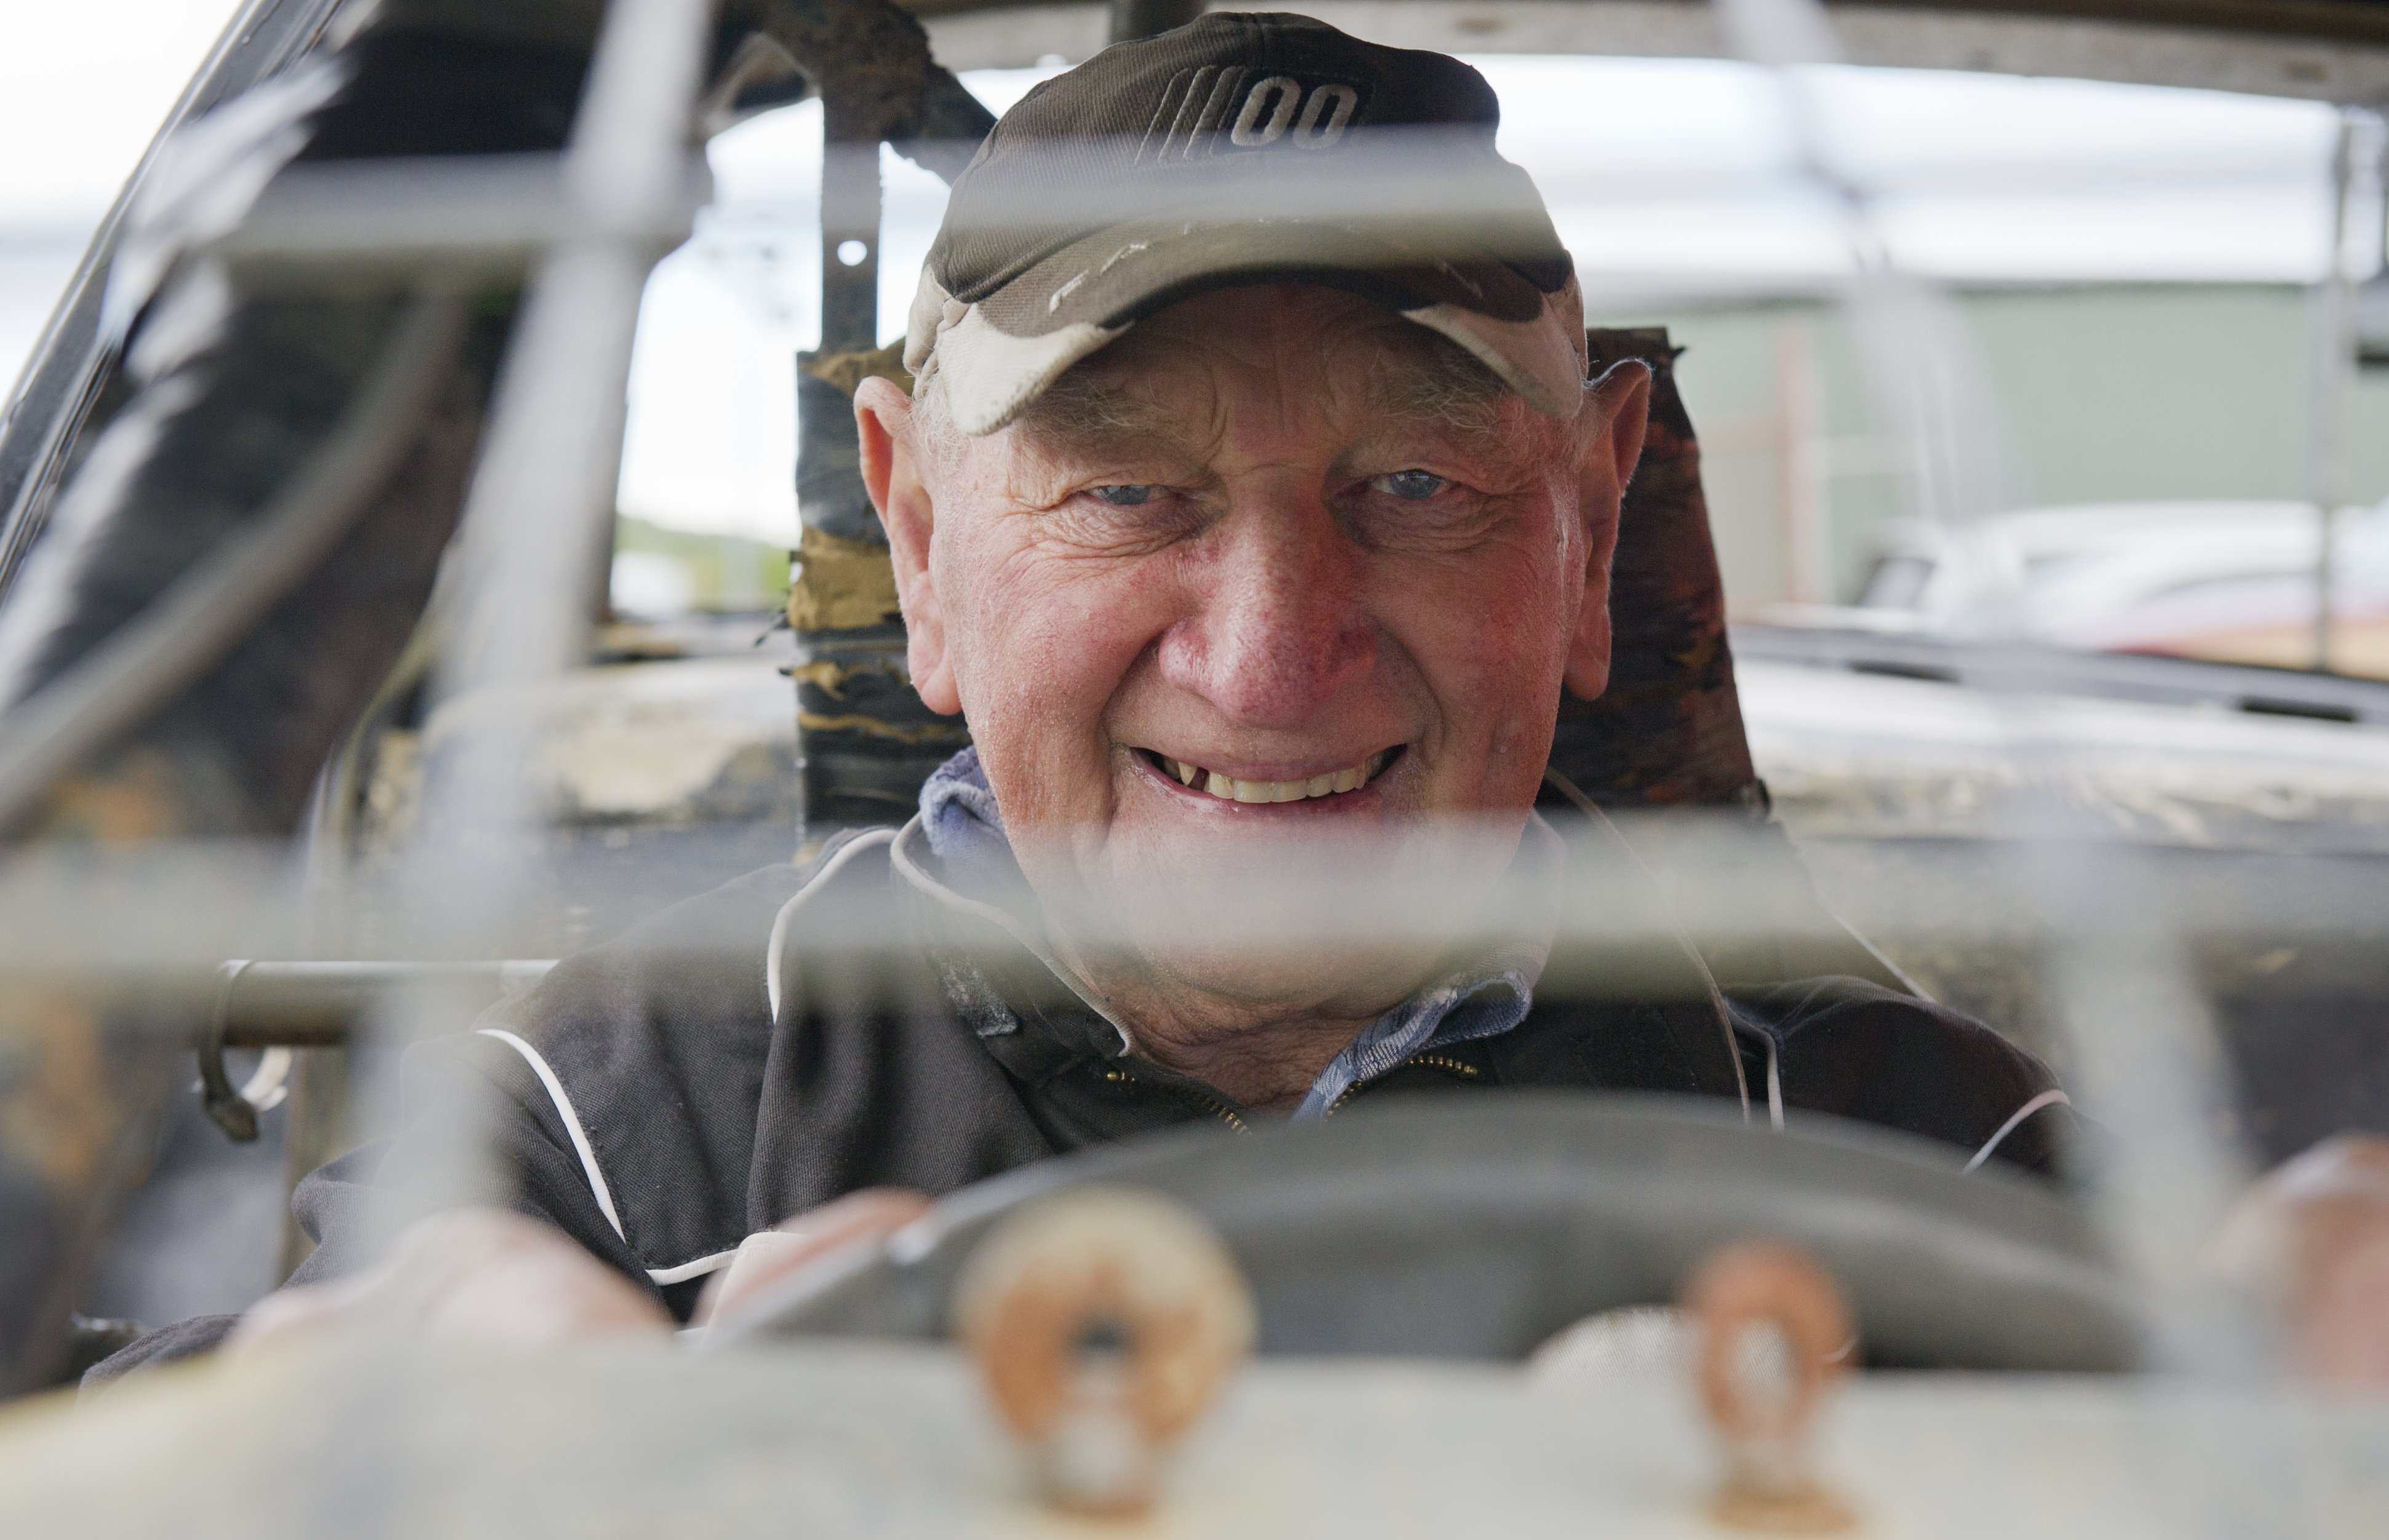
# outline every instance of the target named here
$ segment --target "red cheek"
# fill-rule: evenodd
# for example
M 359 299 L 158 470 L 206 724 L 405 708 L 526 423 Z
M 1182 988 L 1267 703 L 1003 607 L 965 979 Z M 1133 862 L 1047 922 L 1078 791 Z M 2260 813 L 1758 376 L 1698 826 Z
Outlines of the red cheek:
M 1034 739 L 1003 746 L 1007 758 L 1054 765 L 1098 743 L 1105 709 L 1145 651 L 1173 624 L 1183 586 L 1166 554 L 1118 563 L 1067 560 L 1016 554 L 983 566 L 970 647 L 981 655 L 974 660 L 974 693 L 990 709 L 1001 699 L 1003 721 L 1037 723 Z

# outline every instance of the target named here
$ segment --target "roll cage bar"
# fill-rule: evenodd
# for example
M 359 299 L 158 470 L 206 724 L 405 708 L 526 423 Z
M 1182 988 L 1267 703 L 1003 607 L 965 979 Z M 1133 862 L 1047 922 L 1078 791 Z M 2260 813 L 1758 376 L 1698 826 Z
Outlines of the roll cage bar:
M 648 268 L 686 233 L 703 179 L 688 154 L 689 126 L 818 95 L 824 111 L 822 345 L 801 360 L 800 564 L 789 611 L 814 668 L 798 681 L 809 821 L 825 825 L 884 817 L 957 742 L 905 684 L 892 589 L 852 579 L 884 568 L 839 398 L 898 363 L 876 347 L 880 143 L 951 179 L 992 119 L 933 56 L 922 21 L 1004 7 L 879 0 L 526 0 L 505 7 L 440 0 L 249 0 L 169 118 L 161 144 L 235 97 L 263 104 L 304 147 L 260 133 L 236 151 L 267 189 L 229 229 L 177 217 L 169 168 L 154 148 L 109 214 L 26 368 L 0 432 L 0 610 L 43 588 L 74 620 L 0 657 L 12 690 L 0 735 L 0 831 L 26 852 L 298 832 L 318 774 L 410 644 L 453 534 L 457 560 L 438 604 L 439 693 L 539 685 L 578 655 L 602 561 L 632 321 Z M 0 1110 L 38 1096 L 83 1109 L 65 1160 L 44 1118 L 0 1116 L 0 1226 L 23 1241 L 0 1274 L 0 1394 L 49 1383 L 67 1352 L 69 1311 L 188 1036 L 140 1029 L 154 1006 L 70 968 L 56 999 L 0 1006 L 0 1029 L 41 1063 L 0 1087 Z M 1764 808 L 1743 738 L 1689 420 L 1663 391 L 1656 470 L 1637 481 L 1642 541 L 1620 554 L 1621 655 L 1646 660 L 1599 702 L 1569 702 L 1553 761 L 1602 802 Z M 2370 0 L 2111 0 L 1969 6 L 1908 1 L 1836 8 L 1856 24 L 1928 19 L 2187 27 L 2285 51 L 2328 45 L 2335 71 L 2316 87 L 2389 100 L 2389 6 Z M 534 818 L 499 773 L 427 789 L 428 837 L 412 872 L 420 892 L 473 895 L 444 920 L 461 952 L 505 947 L 510 867 Z M 197 355 L 144 365 L 122 347 L 204 267 L 233 274 L 243 300 L 199 348 L 213 383 L 192 416 L 169 420 L 153 391 Z M 241 593 L 238 623 L 170 655 L 138 622 L 202 578 Z M 161 446 L 115 499 L 77 506 L 75 474 L 110 426 L 148 421 Z M 312 486 L 311 562 L 290 562 L 286 541 L 242 541 Z M 1114 0 L 1111 36 L 1141 36 L 1189 19 L 1184 0 Z M 1660 27 L 1707 26 L 1706 6 L 1663 3 L 1564 7 Z M 1617 332 L 1595 339 L 1603 355 L 1669 362 L 1665 337 Z M 43 534 L 63 517 L 88 520 L 83 557 L 39 557 Z M 236 475 L 211 451 L 262 423 L 277 433 Z M 432 1030 L 449 980 L 428 979 L 396 1035 Z M 297 376 L 321 396 L 311 414 L 274 387 Z M 274 1041 L 262 1028 L 232 1033 L 219 1011 L 213 1042 Z M 336 996 L 354 980 L 295 975 L 294 986 Z M 125 297 L 136 256 L 159 274 L 148 292 Z M 483 764 L 505 766 L 525 743 L 500 733 Z M 319 1034 L 329 1005 L 288 1012 Z

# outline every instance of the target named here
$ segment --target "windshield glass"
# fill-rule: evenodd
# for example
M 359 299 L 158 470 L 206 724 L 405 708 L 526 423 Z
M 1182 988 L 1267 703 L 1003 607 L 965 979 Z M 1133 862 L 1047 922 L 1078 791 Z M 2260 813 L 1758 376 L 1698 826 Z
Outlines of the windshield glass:
M 25 363 L 0 439 L 0 1394 L 82 1391 L 84 1417 L 243 1425 L 235 1395 L 366 1448 L 425 1428 L 423 1497 L 353 1499 L 431 1534 L 515 1470 L 530 1507 L 573 1482 L 650 1530 L 697 1489 L 828 1531 L 1218 1514 L 1312 1526 L 1338 1470 L 1387 1495 L 1368 1532 L 1395 1534 L 1435 1452 L 1510 1474 L 1438 1529 L 1562 1510 L 1777 1533 L 1868 1533 L 1879 1519 L 2069 1512 L 2043 1432 L 2080 1424 L 2201 1499 L 2244 1499 L 2289 1432 L 2332 1516 L 2381 1430 L 2317 1394 L 2389 1386 L 2389 980 L 2378 933 L 2389 830 L 2389 402 L 2380 366 L 2389 131 L 2359 88 L 2389 69 L 2381 37 L 1773 0 L 1621 8 L 1615 37 L 1563 8 L 902 6 L 875 0 L 287 4 L 0 26 L 95 90 L 68 151 L 0 185 L 0 371 Z M 351 1498 L 348 1457 L 193 1434 L 264 1534 Z M 1535 1437 L 1606 1419 L 1581 1501 L 1511 1477 Z M 0 1432 L 0 1531 L 15 1483 L 55 1506 L 63 1415 Z M 558 1473 L 565 1407 L 603 1413 Z M 140 1533 L 136 1482 L 94 1509 Z M 2188 1385 L 2230 1439 L 2183 1430 Z

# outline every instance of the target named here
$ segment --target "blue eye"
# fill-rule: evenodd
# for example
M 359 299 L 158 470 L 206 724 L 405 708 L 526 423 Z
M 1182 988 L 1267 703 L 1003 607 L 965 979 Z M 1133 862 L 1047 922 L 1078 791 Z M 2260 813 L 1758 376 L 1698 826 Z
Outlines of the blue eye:
M 1105 485 L 1093 489 L 1093 495 L 1108 505 L 1126 507 L 1142 505 L 1150 502 L 1159 489 L 1151 484 Z
M 1450 485 L 1445 478 L 1422 470 L 1409 469 L 1375 478 L 1375 485 L 1382 490 L 1399 499 L 1409 501 L 1420 501 L 1431 498 Z

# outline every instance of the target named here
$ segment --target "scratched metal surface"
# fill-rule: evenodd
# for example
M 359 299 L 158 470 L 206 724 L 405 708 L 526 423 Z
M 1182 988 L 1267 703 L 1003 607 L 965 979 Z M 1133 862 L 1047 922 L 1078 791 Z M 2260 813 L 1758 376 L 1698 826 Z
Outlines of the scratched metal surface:
M 51 1400 L 0 1419 L 0 1534 L 114 1536 L 1136 1536 L 1719 1535 L 1701 1512 L 1716 1467 L 1683 1386 L 1672 1379 L 1535 1380 L 1521 1371 L 1420 1364 L 1268 1362 L 1249 1368 L 1176 1466 L 1160 1509 L 1140 1524 L 1100 1525 L 1050 1518 L 1027 1498 L 1018 1470 L 965 1365 L 941 1347 L 803 1348 L 699 1362 L 660 1347 L 517 1359 L 352 1342 L 244 1364 L 190 1368 L 120 1392 L 77 1416 Z M 2328 1406 L 2283 1394 L 2145 1381 L 1877 1376 L 1854 1385 L 1828 1415 L 1821 1470 L 1865 1517 L 1860 1535 L 2124 1540 L 2206 1534 L 2367 1538 L 2389 1532 L 2389 1402 Z

